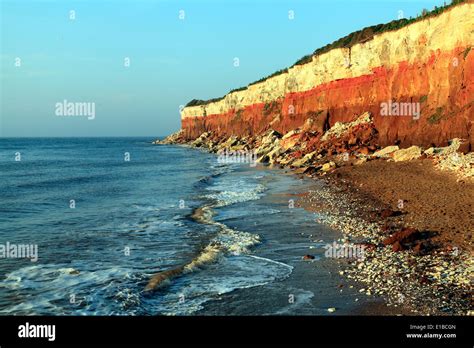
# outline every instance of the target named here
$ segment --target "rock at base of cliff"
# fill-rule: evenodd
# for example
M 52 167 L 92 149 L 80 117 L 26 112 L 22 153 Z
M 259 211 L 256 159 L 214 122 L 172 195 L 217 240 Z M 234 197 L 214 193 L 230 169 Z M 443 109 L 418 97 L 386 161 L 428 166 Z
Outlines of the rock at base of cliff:
M 399 151 L 399 147 L 396 145 L 391 145 L 393 146 L 388 146 L 384 148 L 373 153 L 373 156 L 375 157 L 386 158 L 391 156 L 394 152 Z
M 335 168 L 336 168 L 336 164 L 332 161 L 326 163 L 321 167 L 321 171 L 326 172 L 331 170 Z
M 411 146 L 411 147 L 393 152 L 393 159 L 395 162 L 406 161 L 412 160 L 421 157 L 422 151 L 421 153 L 421 148 L 417 146 Z
M 322 136 L 321 141 L 325 141 L 331 138 L 338 138 L 346 133 L 352 128 L 360 125 L 372 123 L 372 118 L 370 112 L 366 112 L 361 115 L 354 121 L 346 123 L 341 122 L 337 122 Z
M 171 134 L 162 140 L 157 139 L 151 143 L 159 145 L 169 144 L 173 144 L 180 143 L 184 142 L 183 138 L 184 132 L 183 130 L 180 130 L 176 132 L 172 134 Z

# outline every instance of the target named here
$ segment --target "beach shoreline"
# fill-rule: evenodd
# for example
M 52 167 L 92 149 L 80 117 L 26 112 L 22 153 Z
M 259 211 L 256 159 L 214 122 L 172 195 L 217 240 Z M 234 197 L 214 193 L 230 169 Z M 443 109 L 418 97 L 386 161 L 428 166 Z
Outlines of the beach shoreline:
M 472 275 L 472 238 L 467 231 L 472 231 L 473 220 L 463 219 L 444 220 L 446 215 L 453 216 L 457 214 L 471 214 L 467 210 L 474 195 L 473 183 L 459 183 L 451 174 L 436 172 L 430 160 L 417 160 L 401 165 L 391 162 L 371 162 L 355 167 L 341 167 L 324 177 L 324 187 L 301 196 L 301 206 L 308 210 L 329 215 L 319 221 L 342 231 L 349 242 L 366 245 L 366 260 L 340 264 L 343 272 L 349 278 L 366 285 L 366 293 L 384 296 L 390 306 L 403 305 L 414 314 L 429 315 L 453 314 L 458 315 L 472 314 L 472 288 L 469 280 Z M 407 230 L 414 232 L 410 241 L 388 244 L 390 237 Z M 399 184 L 381 186 L 378 181 L 382 176 Z M 426 182 L 431 180 L 437 195 L 426 189 Z M 445 229 L 432 228 L 445 221 L 449 221 Z M 431 213 L 433 209 L 445 211 L 447 215 Z M 466 192 L 466 198 L 457 194 L 459 190 Z M 436 186 L 437 181 L 445 180 L 443 185 Z M 451 229 L 459 229 L 459 233 L 450 233 Z M 441 200 L 446 201 L 442 206 L 436 206 Z M 397 206 L 400 199 L 404 201 L 403 206 Z
M 361 260 L 340 260 L 340 275 L 364 285 L 360 292 L 368 296 L 376 295 L 386 299 L 387 305 L 406 308 L 405 314 L 432 315 L 472 315 L 472 287 L 470 279 L 473 267 L 472 250 L 472 234 L 468 231 L 473 231 L 472 206 L 474 199 L 474 183 L 471 178 L 455 170 L 440 170 L 439 165 L 445 158 L 423 154 L 401 161 L 394 161 L 392 156 L 372 156 L 377 147 L 370 148 L 371 154 L 353 153 L 343 158 L 340 154 L 317 156 L 305 162 L 300 160 L 306 158 L 304 154 L 285 163 L 289 154 L 277 150 L 295 134 L 280 136 L 271 131 L 259 137 L 218 139 L 207 133 L 192 141 L 185 141 L 175 134 L 157 144 L 183 144 L 221 154 L 223 149 L 234 151 L 248 151 L 253 147 L 260 158 L 256 161 L 287 169 L 288 173 L 318 179 L 317 188 L 299 196 L 297 205 L 318 214 L 318 221 L 343 232 L 344 238 L 338 242 L 361 246 L 365 249 L 365 257 Z M 449 155 L 456 154 L 457 146 L 453 152 L 451 148 L 430 150 Z

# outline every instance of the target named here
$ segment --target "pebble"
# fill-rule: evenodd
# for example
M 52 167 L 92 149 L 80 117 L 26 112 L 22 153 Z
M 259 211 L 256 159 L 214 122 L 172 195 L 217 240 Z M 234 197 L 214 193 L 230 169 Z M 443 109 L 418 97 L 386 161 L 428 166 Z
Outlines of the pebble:
M 403 304 L 404 308 L 415 310 L 425 315 L 440 313 L 465 314 L 471 309 L 467 300 L 462 300 L 463 296 L 472 292 L 472 286 L 469 275 L 474 266 L 474 259 L 469 262 L 468 257 L 463 257 L 463 253 L 458 253 L 457 259 L 450 253 L 441 252 L 420 257 L 414 257 L 410 251 L 393 253 L 390 247 L 378 247 L 373 251 L 367 252 L 364 259 L 354 262 L 347 262 L 352 266 L 338 273 L 367 286 L 363 289 L 359 289 L 360 293 L 382 296 L 387 299 L 388 305 L 398 304 L 398 293 L 403 293 L 406 298 Z M 381 230 L 381 224 L 376 222 L 369 223 L 360 217 L 357 209 L 366 203 L 353 197 L 347 193 L 341 192 L 339 188 L 327 185 L 315 190 L 311 191 L 309 196 L 312 202 L 324 202 L 325 212 L 318 212 L 319 222 L 327 225 L 336 230 L 342 231 L 344 235 L 338 241 L 362 241 L 377 245 L 381 243 L 384 235 Z M 453 294 L 457 296 L 449 296 L 448 306 L 442 303 L 442 294 Z M 428 279 L 425 283 L 420 283 L 419 279 Z

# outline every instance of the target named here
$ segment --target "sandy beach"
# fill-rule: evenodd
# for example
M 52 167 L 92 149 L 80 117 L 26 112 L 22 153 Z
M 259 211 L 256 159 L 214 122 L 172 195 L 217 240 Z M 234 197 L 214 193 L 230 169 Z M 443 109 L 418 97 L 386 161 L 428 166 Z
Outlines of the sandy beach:
M 341 268 L 345 275 L 366 285 L 365 294 L 377 294 L 386 298 L 389 305 L 403 305 L 413 313 L 424 314 L 468 314 L 472 306 L 472 289 L 470 283 L 472 272 L 472 232 L 474 228 L 471 205 L 474 200 L 474 184 L 469 182 L 459 181 L 451 174 L 437 171 L 430 160 L 420 160 L 402 163 L 371 161 L 359 166 L 346 165 L 325 176 L 325 185 L 302 196 L 302 206 L 323 215 L 322 221 L 344 232 L 348 242 L 361 243 L 366 246 L 367 256 L 363 262 L 341 262 Z M 408 231 L 406 239 L 403 235 L 395 240 L 400 231 Z M 389 244 L 391 235 L 394 242 Z

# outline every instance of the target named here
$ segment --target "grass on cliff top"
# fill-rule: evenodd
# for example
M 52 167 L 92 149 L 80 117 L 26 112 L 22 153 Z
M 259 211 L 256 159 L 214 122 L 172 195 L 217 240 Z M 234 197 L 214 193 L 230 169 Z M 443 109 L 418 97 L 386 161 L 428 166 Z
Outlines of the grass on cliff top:
M 397 30 L 415 22 L 436 16 L 456 5 L 470 1 L 471 0 L 453 0 L 450 4 L 440 7 L 435 7 L 431 12 L 424 9 L 420 15 L 414 18 L 394 20 L 388 23 L 376 25 L 364 28 L 358 31 L 353 32 L 348 35 L 320 48 L 316 49 L 314 52 L 303 57 L 297 61 L 289 68 L 285 68 L 275 72 L 272 74 L 251 83 L 247 86 L 245 86 L 231 90 L 229 93 L 246 90 L 250 86 L 263 82 L 270 78 L 287 72 L 291 68 L 298 65 L 303 65 L 311 62 L 314 57 L 328 52 L 333 49 L 342 48 L 350 48 L 359 43 L 363 43 L 367 41 L 372 40 L 375 35 L 390 31 Z M 219 101 L 225 98 L 226 94 L 224 96 L 207 100 L 192 99 L 185 107 L 204 105 Z

